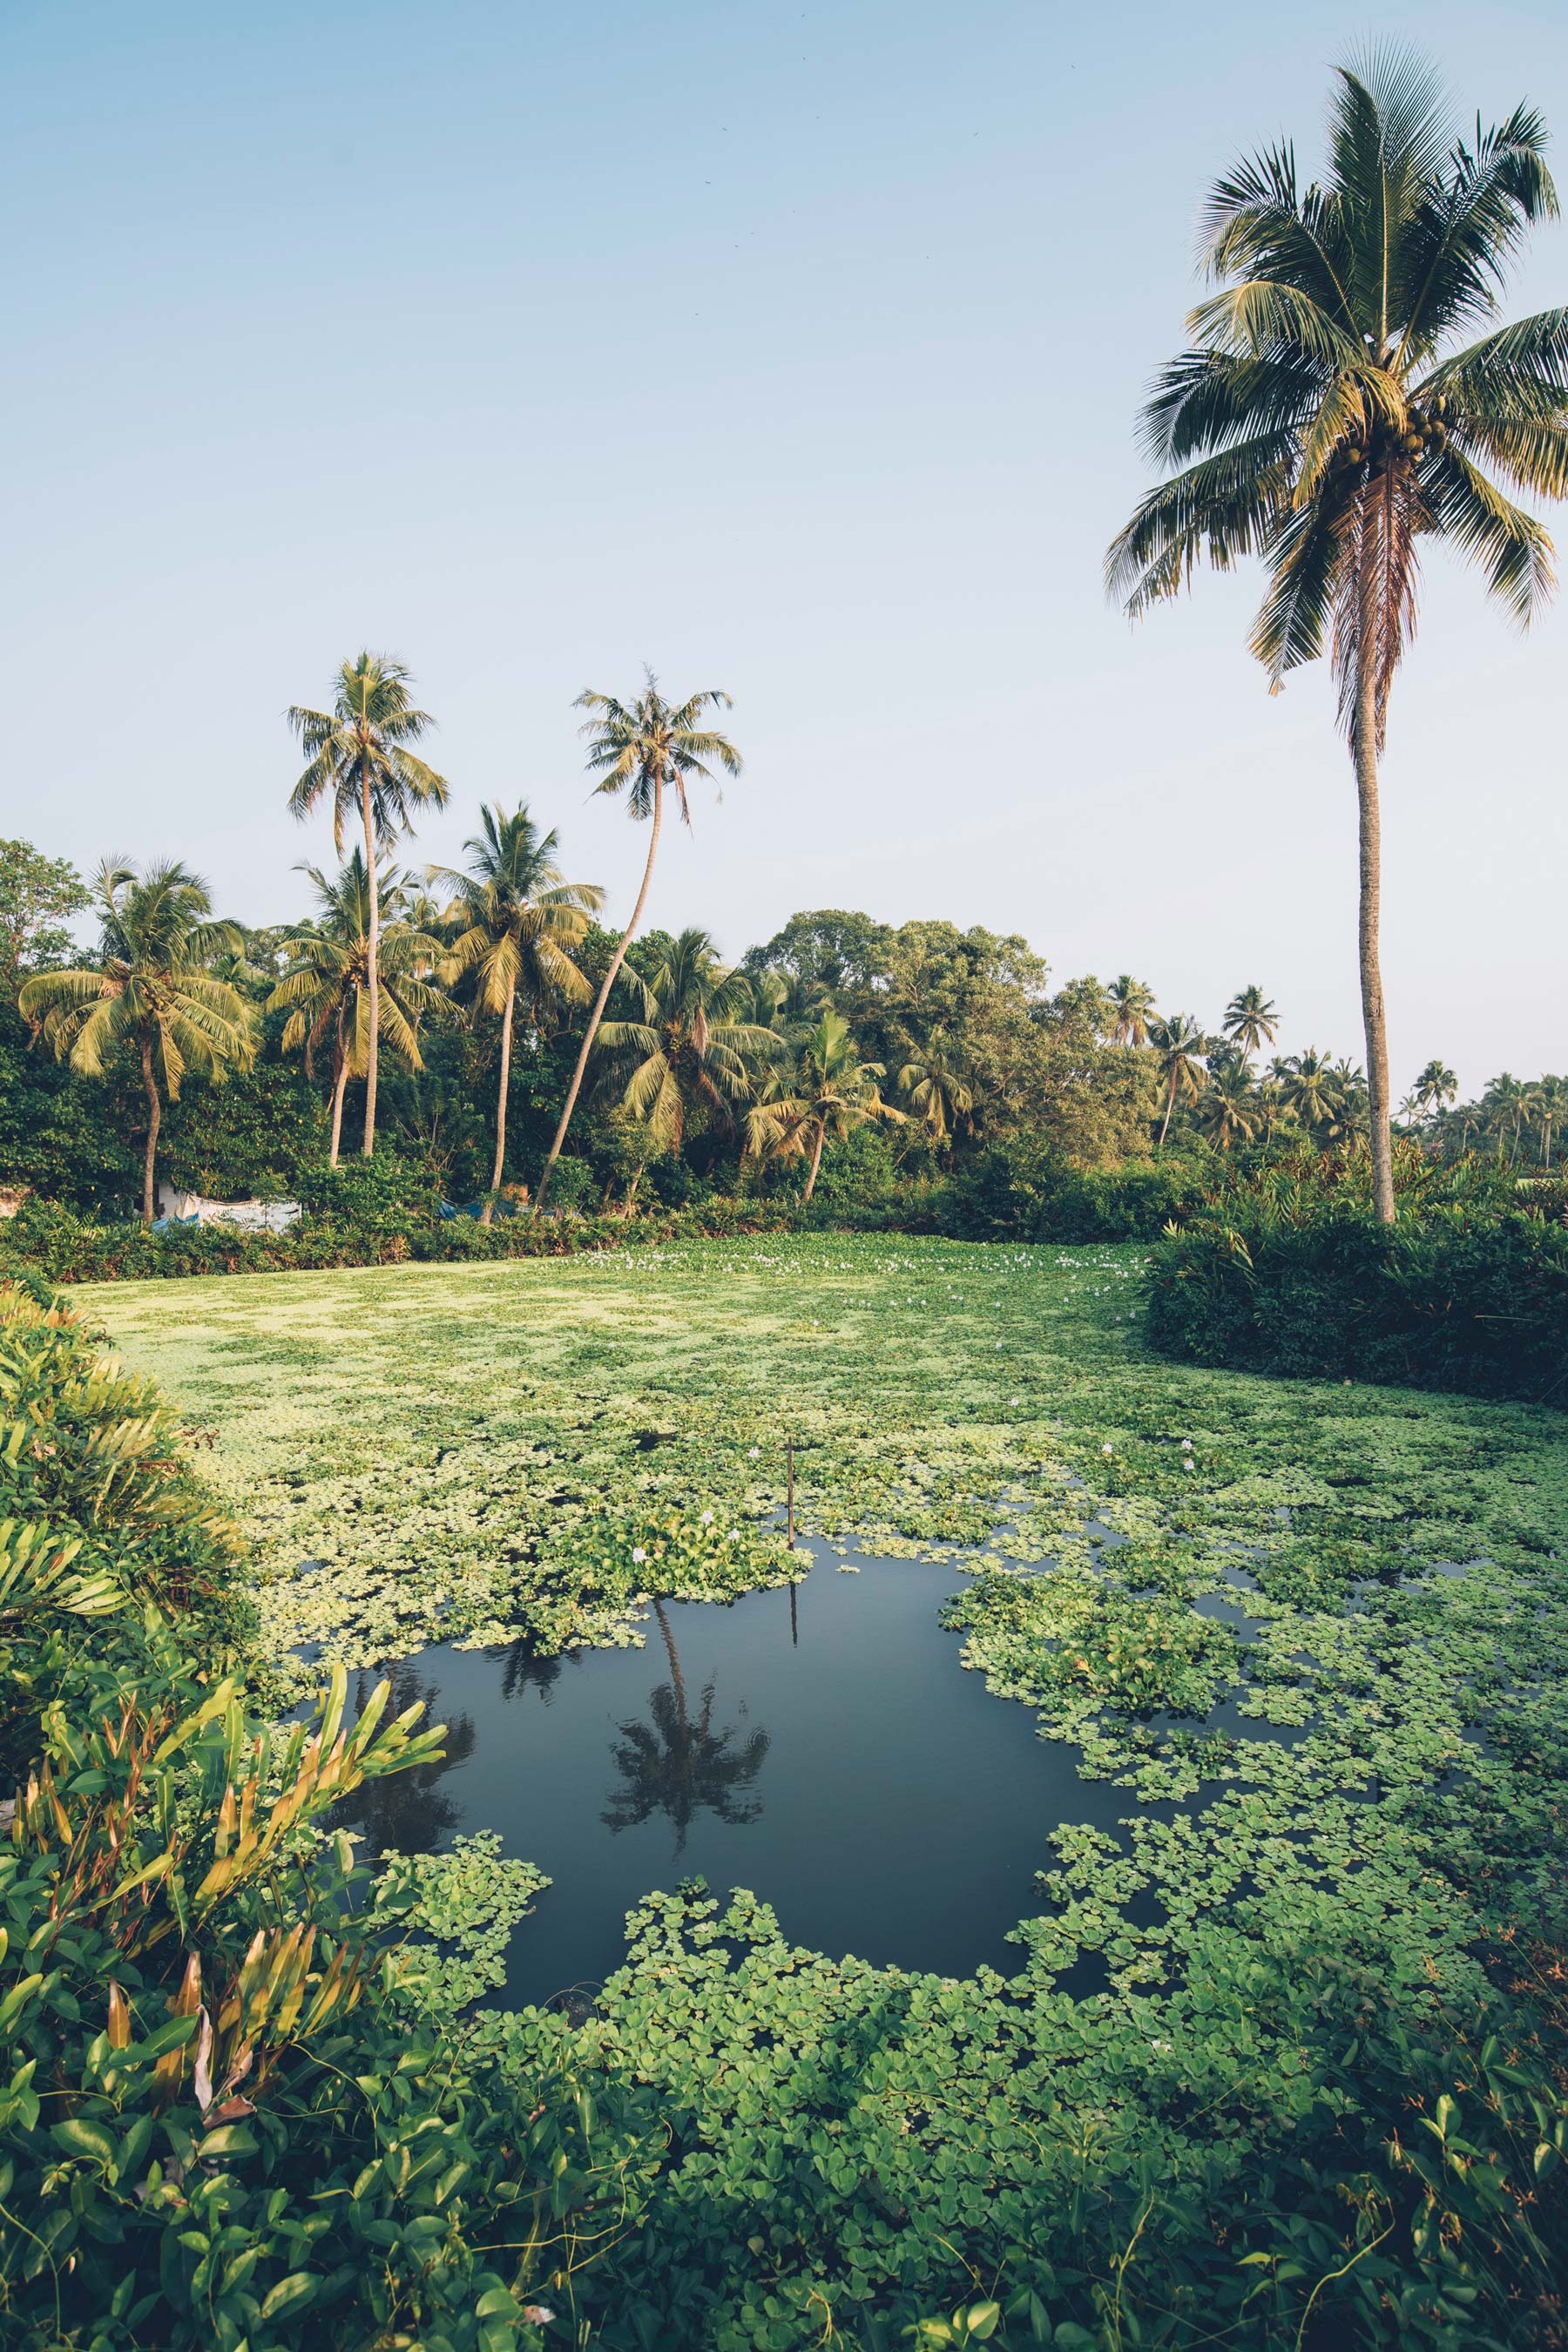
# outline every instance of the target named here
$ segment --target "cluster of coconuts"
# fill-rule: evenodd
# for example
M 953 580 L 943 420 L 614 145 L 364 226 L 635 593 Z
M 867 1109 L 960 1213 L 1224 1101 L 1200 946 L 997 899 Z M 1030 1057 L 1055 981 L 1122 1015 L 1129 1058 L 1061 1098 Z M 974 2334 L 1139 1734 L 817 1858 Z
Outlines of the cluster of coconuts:
M 1369 434 L 1364 421 L 1352 427 L 1337 454 L 1342 464 L 1353 467 L 1371 460 L 1374 467 L 1395 456 L 1414 460 L 1443 450 L 1448 438 L 1452 404 L 1441 394 L 1408 410 L 1403 428 L 1394 428 L 1380 420 Z

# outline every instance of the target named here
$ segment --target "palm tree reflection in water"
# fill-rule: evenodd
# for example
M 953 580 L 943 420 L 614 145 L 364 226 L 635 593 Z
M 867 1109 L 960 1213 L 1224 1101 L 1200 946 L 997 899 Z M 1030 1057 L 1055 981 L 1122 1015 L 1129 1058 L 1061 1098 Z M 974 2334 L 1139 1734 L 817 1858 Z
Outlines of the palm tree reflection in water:
M 671 1628 L 660 1601 L 653 1603 L 670 1662 L 670 1681 L 650 1693 L 651 1723 L 625 1722 L 612 1753 L 622 1785 L 614 1790 L 601 1818 L 613 1833 L 638 1825 L 662 1811 L 677 1828 L 676 1853 L 682 1852 L 693 1816 L 705 1808 L 727 1824 L 742 1825 L 758 1818 L 762 1802 L 752 1790 L 770 1747 L 766 1731 L 756 1729 L 742 1740 L 733 1726 L 713 1731 L 714 1685 L 710 1679 L 702 1690 L 700 1714 L 693 1719 Z

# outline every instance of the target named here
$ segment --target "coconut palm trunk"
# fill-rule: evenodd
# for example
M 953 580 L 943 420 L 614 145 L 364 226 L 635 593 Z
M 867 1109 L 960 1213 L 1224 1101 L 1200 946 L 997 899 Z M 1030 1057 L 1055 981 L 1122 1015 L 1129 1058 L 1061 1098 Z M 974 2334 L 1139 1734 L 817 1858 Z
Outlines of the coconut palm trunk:
M 825 1122 L 819 1120 L 816 1125 L 816 1136 L 808 1175 L 803 1196 L 803 1206 L 809 1203 L 816 1182 L 824 1147 L 826 1129 Z
M 1163 1150 L 1165 1141 L 1177 1092 L 1177 1081 L 1173 1073 L 1168 1089 L 1166 1105 L 1156 1148 L 1157 1153 Z
M 142 1210 L 143 1219 L 150 1226 L 155 1216 L 154 1163 L 161 1122 L 161 1098 L 154 1076 L 152 1039 L 144 1035 L 142 1041 L 142 1071 L 149 1108 L 148 1130 L 144 1154 Z
M 331 1103 L 330 1150 L 330 1165 L 334 1168 L 339 1164 L 344 1099 L 349 1073 L 349 1059 L 343 1032 L 342 1016 L 339 1013 L 334 1055 L 334 1075 Z
M 380 998 L 379 982 L 379 885 L 369 771 L 363 772 L 361 794 L 369 891 L 369 916 L 367 936 L 368 1028 L 366 1063 L 366 1079 L 363 1156 L 373 1157 L 374 1147 L 378 1066 Z
M 1384 1003 L 1380 965 L 1381 877 L 1381 828 L 1377 761 L 1378 739 L 1378 568 L 1371 550 L 1363 558 L 1356 701 L 1352 734 L 1359 820 L 1359 964 L 1367 1064 L 1374 1214 L 1379 1223 L 1393 1224 L 1395 1216 L 1390 1122 L 1390 1088 Z
M 489 1193 L 482 1209 L 480 1222 L 488 1225 L 493 1222 L 494 1200 L 502 1181 L 505 1157 L 507 1118 L 512 1034 L 515 1004 L 515 987 L 508 990 L 501 1026 L 500 1056 L 496 1125 L 496 1146 Z
M 622 966 L 627 948 L 637 930 L 648 894 L 660 834 L 663 808 L 663 778 L 656 773 L 648 851 L 640 889 L 629 920 L 618 942 L 595 1003 L 573 1074 L 558 1127 L 540 1180 L 535 1204 L 536 1216 L 543 1208 L 550 1178 L 563 1147 L 582 1085 L 586 1066 L 613 986 Z

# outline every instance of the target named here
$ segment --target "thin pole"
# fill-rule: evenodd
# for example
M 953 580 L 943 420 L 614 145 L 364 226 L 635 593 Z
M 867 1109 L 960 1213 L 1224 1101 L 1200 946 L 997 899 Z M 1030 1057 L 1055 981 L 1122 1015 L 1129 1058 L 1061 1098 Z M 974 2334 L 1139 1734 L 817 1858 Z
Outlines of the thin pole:
M 793 1438 L 788 1438 L 786 1443 L 787 1479 L 788 1489 L 787 1510 L 787 1537 L 789 1549 L 795 1549 L 795 1475 Z

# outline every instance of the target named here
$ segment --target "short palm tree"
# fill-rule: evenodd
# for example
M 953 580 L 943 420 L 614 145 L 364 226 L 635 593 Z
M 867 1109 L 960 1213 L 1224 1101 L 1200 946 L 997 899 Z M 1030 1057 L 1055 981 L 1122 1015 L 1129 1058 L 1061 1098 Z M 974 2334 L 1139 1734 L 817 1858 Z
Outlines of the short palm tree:
M 1155 1001 L 1153 992 L 1147 983 L 1122 973 L 1108 991 L 1113 1024 L 1112 1034 L 1116 1043 L 1123 1046 L 1142 1047 L 1149 1043 L 1149 1025 L 1155 1014 Z
M 1250 984 L 1235 995 L 1226 1008 L 1222 1026 L 1224 1033 L 1247 1057 L 1258 1052 L 1265 1042 L 1272 1044 L 1277 1034 L 1278 1017 L 1276 1007 L 1256 984 Z
M 376 854 L 411 830 L 415 813 L 447 803 L 447 783 L 409 750 L 435 725 L 429 715 L 415 707 L 409 692 L 410 674 L 402 662 L 363 651 L 355 660 L 342 663 L 334 679 L 331 712 L 293 706 L 287 716 L 309 760 L 290 795 L 290 809 L 302 821 L 325 796 L 332 802 L 334 845 L 342 856 L 345 824 L 353 816 L 363 828 L 364 865 L 370 889 L 363 1154 L 374 1153 L 380 1040 L 380 904 Z
M 629 966 L 623 970 L 620 986 L 631 1017 L 601 1023 L 596 1035 L 603 1066 L 595 1091 L 599 1097 L 618 1103 L 638 1121 L 647 1139 L 649 1154 L 679 1150 L 692 1116 L 704 1114 L 729 1129 L 751 1087 L 748 1057 L 766 1064 L 787 1051 L 780 1035 L 748 1018 L 754 1003 L 748 979 L 721 967 L 707 932 L 690 927 L 678 937 L 668 958 L 647 981 Z
M 289 1012 L 281 1043 L 286 1051 L 303 1045 L 307 1076 L 313 1077 L 315 1055 L 331 1041 L 330 1160 L 334 1168 L 339 1161 L 344 1095 L 349 1079 L 366 1076 L 369 1054 L 371 889 L 363 851 L 357 845 L 339 873 L 330 877 L 311 866 L 302 867 L 314 887 L 318 911 L 313 929 L 288 937 L 280 945 L 290 965 L 268 999 L 268 1009 Z M 410 923 L 396 921 L 381 927 L 377 973 L 385 1045 L 405 1067 L 423 1068 L 417 1040 L 418 1021 L 446 1001 L 422 978 L 446 956 L 441 940 Z M 378 875 L 377 904 L 395 907 L 402 897 L 401 877 L 388 866 Z
M 1151 1022 L 1149 1038 L 1159 1055 L 1165 1097 L 1165 1106 L 1156 1149 L 1163 1148 L 1178 1096 L 1192 1103 L 1209 1081 L 1204 1057 L 1209 1050 L 1209 1042 L 1191 1016 L 1178 1013 L 1167 1020 Z
M 247 1066 L 255 1053 L 254 1012 L 231 981 L 218 978 L 208 968 L 216 957 L 242 955 L 245 935 L 236 923 L 213 919 L 205 882 L 178 863 L 155 864 L 140 875 L 129 866 L 105 861 L 93 886 L 101 922 L 100 959 L 94 967 L 37 974 L 22 985 L 19 1008 L 58 1055 L 85 1076 L 101 1076 L 119 1051 L 127 1048 L 138 1058 L 149 1111 L 143 1160 L 142 1215 L 150 1224 L 155 1213 L 155 1160 L 164 1095 L 172 1103 L 189 1072 L 221 1082 L 231 1068 Z
M 1195 1115 L 1204 1132 L 1221 1151 L 1228 1151 L 1234 1144 L 1252 1141 L 1261 1117 L 1261 1107 L 1246 1062 L 1233 1059 L 1214 1073 L 1199 1098 Z
M 1568 308 L 1497 327 L 1498 289 L 1530 223 L 1557 213 L 1541 118 L 1525 106 L 1470 142 L 1453 136 L 1431 78 L 1409 55 L 1388 50 L 1362 70 L 1341 69 L 1331 110 L 1326 178 L 1302 189 L 1289 145 L 1242 162 L 1214 186 L 1204 222 L 1204 266 L 1219 290 L 1188 315 L 1193 346 L 1162 372 L 1141 420 L 1147 446 L 1159 462 L 1182 467 L 1143 500 L 1107 556 L 1108 584 L 1134 614 L 1181 592 L 1202 560 L 1226 570 L 1248 554 L 1262 558 L 1269 585 L 1250 643 L 1274 685 L 1330 646 L 1356 774 L 1360 830 L 1360 975 L 1367 1051 L 1375 1214 L 1394 1220 L 1388 1062 L 1379 950 L 1381 851 L 1378 772 L 1392 681 L 1414 627 L 1420 541 L 1440 539 L 1482 567 L 1489 589 L 1525 624 L 1552 588 L 1552 545 L 1539 521 L 1512 503 L 1493 475 L 1529 493 L 1555 499 L 1568 489 Z
M 946 1032 L 937 1027 L 918 1045 L 896 1074 L 895 1086 L 908 1101 L 912 1117 L 927 1129 L 937 1145 L 952 1150 L 953 1137 L 972 1125 L 975 1097 Z
M 535 1208 L 542 1210 L 550 1177 L 563 1144 L 606 1004 L 646 906 L 661 830 L 666 791 L 677 793 L 683 821 L 689 826 L 688 783 L 698 776 L 710 776 L 714 764 L 733 777 L 742 772 L 742 758 L 725 736 L 699 723 L 708 709 L 731 707 L 731 697 L 720 689 L 701 690 L 677 706 L 665 701 L 649 669 L 642 694 L 627 703 L 592 689 L 577 697 L 577 705 L 593 714 L 582 730 L 590 740 L 586 766 L 598 779 L 594 790 L 612 795 L 625 791 L 629 815 L 651 824 L 643 878 L 630 920 L 621 935 L 593 1007 L 555 1133 L 540 1181 Z
M 1281 1087 L 1284 1106 L 1304 1128 L 1315 1130 L 1328 1127 L 1334 1118 L 1334 1073 L 1327 1058 L 1310 1047 L 1304 1053 L 1275 1065 Z
M 810 1157 L 802 1205 L 812 1200 L 825 1143 L 829 1135 L 841 1141 L 858 1127 L 874 1121 L 900 1120 L 903 1115 L 882 1100 L 877 1082 L 884 1076 L 883 1065 L 861 1061 L 844 1017 L 828 1008 L 803 1047 L 795 1069 L 775 1095 L 770 1092 L 746 1114 L 746 1154 L 762 1160 Z
M 535 1025 L 552 1002 L 583 1005 L 590 1000 L 591 985 L 573 958 L 587 929 L 588 914 L 603 906 L 605 893 L 597 886 L 568 884 L 555 863 L 558 842 L 554 830 L 542 834 L 522 803 L 509 817 L 499 804 L 481 808 L 479 834 L 464 843 L 471 862 L 467 872 L 432 866 L 426 878 L 445 883 L 456 893 L 447 917 L 457 932 L 450 952 L 456 970 L 476 971 L 478 1008 L 500 1019 L 500 1056 L 492 1179 L 480 1220 L 489 1224 L 503 1178 L 514 1014 L 520 994 Z

